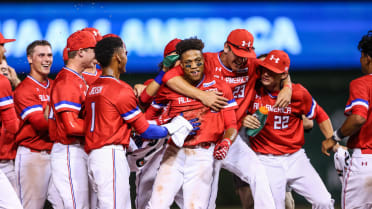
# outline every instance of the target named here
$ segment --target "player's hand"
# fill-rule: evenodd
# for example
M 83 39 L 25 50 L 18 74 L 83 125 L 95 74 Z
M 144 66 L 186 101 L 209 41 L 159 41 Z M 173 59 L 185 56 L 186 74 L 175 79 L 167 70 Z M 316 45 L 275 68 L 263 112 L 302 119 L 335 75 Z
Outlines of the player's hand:
M 206 106 L 211 108 L 212 110 L 217 111 L 218 111 L 228 104 L 228 99 L 222 96 L 223 94 L 222 92 L 210 91 L 203 91 L 203 95 L 201 96 L 200 101 Z
M 136 97 L 139 97 L 146 88 L 146 85 L 140 84 L 135 84 L 134 87 L 134 93 Z
M 334 147 L 337 143 L 336 141 L 332 139 L 332 137 L 328 138 L 322 141 L 322 147 L 321 149 L 323 154 L 328 155 L 326 156 L 330 156 L 330 153 L 328 151 Z
M 280 108 L 287 107 L 289 104 L 291 100 L 292 93 L 292 89 L 288 87 L 283 87 L 281 91 L 279 93 L 276 102 L 275 101 L 274 107 L 278 107 Z
M 243 126 L 248 128 L 251 129 L 256 129 L 260 127 L 261 125 L 260 121 L 254 116 L 252 115 L 248 115 L 243 119 L 242 124 Z
M 8 67 L 9 73 L 9 77 L 8 77 L 10 81 L 14 87 L 17 87 L 20 82 L 21 82 L 16 73 L 15 69 L 13 67 L 9 66 Z
M 215 159 L 219 160 L 223 160 L 226 156 L 229 149 L 231 145 L 231 140 L 227 138 L 224 139 L 216 144 L 213 155 Z
M 49 112 L 50 108 L 49 104 L 47 104 L 43 114 L 45 119 L 48 121 Z

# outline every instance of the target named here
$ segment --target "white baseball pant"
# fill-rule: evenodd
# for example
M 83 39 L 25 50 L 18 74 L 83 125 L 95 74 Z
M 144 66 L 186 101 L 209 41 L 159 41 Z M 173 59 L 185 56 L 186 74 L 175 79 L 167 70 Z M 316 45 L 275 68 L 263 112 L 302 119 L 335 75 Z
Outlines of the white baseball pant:
M 68 209 L 89 209 L 89 194 L 87 160 L 87 155 L 82 145 L 78 144 L 66 145 L 59 143 L 54 143 L 51 154 L 52 179 L 55 186 L 59 195 L 63 202 L 63 208 Z
M 51 180 L 51 170 L 50 155 L 46 151 L 38 152 L 32 152 L 29 148 L 22 146 L 18 146 L 15 162 L 15 168 L 17 188 L 18 195 L 22 204 L 25 209 L 42 209 L 44 206 L 46 200 L 48 199 L 55 208 L 58 208 L 59 199 L 53 184 Z
M 360 149 L 354 149 L 353 152 L 350 163 L 347 167 L 347 170 L 344 176 L 345 176 L 342 186 L 342 202 L 341 204 L 343 209 L 368 209 L 372 208 L 372 154 L 362 154 Z
M 268 209 L 276 209 L 274 201 L 270 188 L 269 181 L 267 177 L 266 172 L 264 167 L 253 150 L 243 141 L 241 134 L 239 134 L 230 148 L 225 159 L 221 161 L 215 160 L 214 164 L 212 193 L 209 202 L 208 209 L 215 209 L 217 204 L 215 204 L 217 197 L 218 185 L 219 173 L 221 167 L 236 175 L 249 184 L 251 189 L 254 202 L 254 208 L 259 209 L 263 208 Z
M 8 179 L 2 171 L 0 169 L 0 208 L 3 209 L 23 209 L 23 208 L 19 199 L 16 193 Z
M 279 209 L 285 209 L 285 197 L 287 184 L 291 188 L 296 192 L 301 195 L 311 203 L 313 209 L 334 209 L 334 201 L 331 197 L 319 175 L 318 174 L 311 164 L 305 153 L 304 149 L 300 149 L 299 151 L 291 154 L 279 155 L 257 154 L 259 158 L 265 167 L 270 182 L 270 186 L 273 194 L 276 206 Z
M 98 197 L 98 201 L 97 208 L 104 209 L 120 208 L 121 209 L 131 209 L 130 189 L 129 182 L 130 170 L 127 161 L 126 156 L 126 152 L 122 145 L 108 145 L 91 151 L 88 157 L 88 162 L 89 176 L 90 180 L 93 184 L 92 186 Z
M 17 190 L 16 181 L 16 175 L 15 171 L 14 160 L 0 160 L 0 169 L 7 177 L 9 181 L 13 187 L 14 189 L 17 193 L 18 194 Z
M 197 147 L 193 148 L 179 148 L 174 145 L 167 145 L 154 185 L 151 197 L 147 207 L 149 209 L 169 209 L 176 195 L 182 187 L 184 200 L 183 209 L 202 209 L 207 208 L 208 201 L 210 194 L 212 180 L 213 164 L 213 154 L 214 146 L 213 144 L 208 148 Z

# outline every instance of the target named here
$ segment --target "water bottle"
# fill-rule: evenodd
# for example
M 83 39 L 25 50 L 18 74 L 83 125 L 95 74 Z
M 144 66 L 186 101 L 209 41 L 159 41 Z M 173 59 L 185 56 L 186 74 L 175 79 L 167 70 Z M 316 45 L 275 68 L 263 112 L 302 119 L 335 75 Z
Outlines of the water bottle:
M 256 136 L 259 132 L 264 126 L 265 125 L 268 114 L 268 110 L 265 106 L 261 106 L 253 115 L 254 116 L 260 121 L 260 127 L 256 129 L 248 129 L 247 127 L 246 133 L 247 135 L 252 137 Z

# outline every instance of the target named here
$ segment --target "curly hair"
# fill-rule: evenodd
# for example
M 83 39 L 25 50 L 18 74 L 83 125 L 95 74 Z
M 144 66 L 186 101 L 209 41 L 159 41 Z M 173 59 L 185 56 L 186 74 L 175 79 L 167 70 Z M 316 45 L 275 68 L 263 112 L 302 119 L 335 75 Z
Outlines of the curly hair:
M 100 64 L 102 68 L 104 68 L 110 65 L 111 59 L 115 52 L 121 48 L 123 48 L 123 40 L 122 42 L 121 38 L 113 37 L 109 37 L 101 40 L 97 43 L 94 50 L 96 59 Z
M 185 39 L 180 42 L 176 45 L 176 51 L 178 55 L 182 56 L 183 53 L 189 50 L 200 50 L 202 53 L 203 47 L 204 49 L 204 44 L 201 39 L 199 39 L 196 37 L 192 37 L 188 39 Z
M 368 54 L 371 58 L 372 56 L 372 30 L 369 30 L 367 34 L 363 36 L 358 45 L 358 50 L 363 53 Z

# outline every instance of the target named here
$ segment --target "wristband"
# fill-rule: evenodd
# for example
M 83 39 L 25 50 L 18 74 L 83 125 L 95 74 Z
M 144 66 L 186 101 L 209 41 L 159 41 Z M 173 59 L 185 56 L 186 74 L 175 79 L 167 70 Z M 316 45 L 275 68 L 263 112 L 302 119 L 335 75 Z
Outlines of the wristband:
M 338 130 L 337 128 L 336 132 L 335 130 L 333 136 L 332 134 L 332 139 L 338 142 L 342 141 L 343 138 L 345 138 L 345 136 L 343 136 L 339 128 Z
M 292 85 L 290 84 L 285 84 L 284 87 L 288 87 L 288 88 L 292 89 Z
M 162 83 L 162 79 L 165 73 L 162 69 L 157 76 L 156 76 L 154 80 L 156 81 L 154 82 L 157 82 L 160 86 Z

